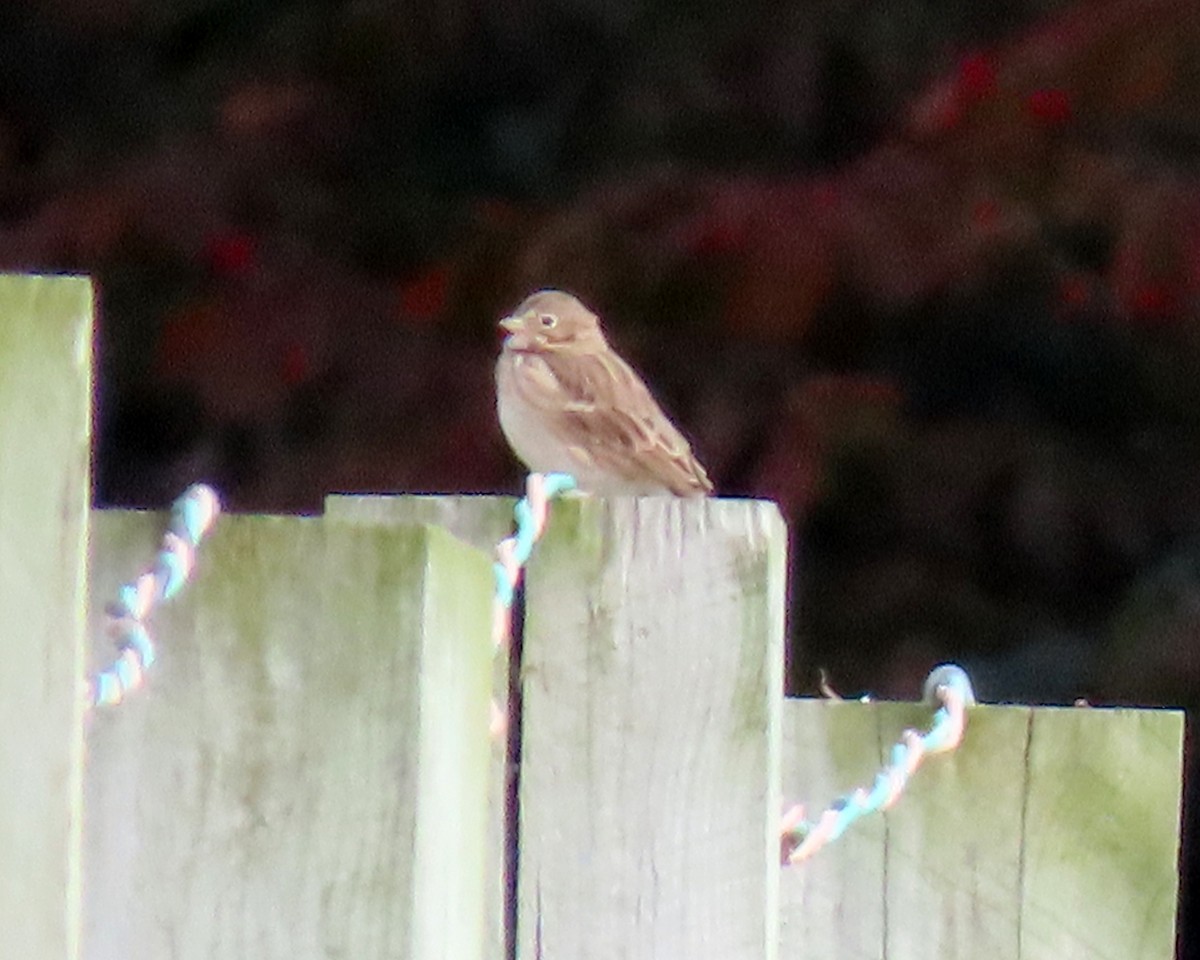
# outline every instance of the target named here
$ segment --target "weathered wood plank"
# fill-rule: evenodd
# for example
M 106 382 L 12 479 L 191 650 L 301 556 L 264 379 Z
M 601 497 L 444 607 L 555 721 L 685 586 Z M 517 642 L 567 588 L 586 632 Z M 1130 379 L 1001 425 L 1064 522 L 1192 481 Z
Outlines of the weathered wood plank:
M 0 685 L 0 765 L 6 784 L 0 794 L 0 927 L 4 932 L 4 953 L 13 957 L 72 958 L 78 956 L 81 787 L 82 654 L 86 595 L 86 529 L 90 487 L 92 289 L 86 279 L 63 277 L 0 276 L 0 604 L 6 627 L 0 631 L 0 654 L 6 666 Z
M 756 501 L 572 498 L 554 503 L 548 530 L 528 569 L 524 647 L 518 938 L 520 955 L 571 958 L 775 958 L 777 949 L 779 773 L 786 529 L 773 505 Z
M 927 759 L 893 810 L 858 821 L 845 836 L 804 864 L 785 870 L 782 894 L 781 955 L 801 958 L 921 960 L 930 956 L 1084 960 L 1101 956 L 1168 960 L 1173 954 L 1182 724 L 1180 715 L 1161 711 L 1125 711 L 982 706 L 971 709 L 964 744 L 954 753 Z M 789 700 L 785 705 L 784 785 L 788 799 L 809 801 L 813 818 L 834 798 L 870 783 L 905 726 L 927 730 L 932 711 L 920 705 Z
M 488 741 L 490 571 L 485 557 L 441 531 L 422 527 L 368 528 L 310 518 L 226 517 L 206 544 L 195 582 L 183 596 L 154 615 L 161 650 L 147 686 L 121 706 L 95 714 L 88 739 L 85 910 L 87 960 L 371 957 L 477 959 L 482 956 Z M 94 516 L 93 596 L 102 601 L 151 556 L 165 517 L 104 511 Z
M 1025 818 L 1024 887 L 1020 927 L 1021 960 L 1120 958 L 1171 960 L 1174 956 L 1183 725 L 1183 713 L 1161 710 L 1047 708 L 1034 710 L 1028 754 L 1028 794 Z
M 326 517 L 333 520 L 363 523 L 394 524 L 419 523 L 442 527 L 458 538 L 491 556 L 497 543 L 512 533 L 514 497 L 471 495 L 376 495 L 336 494 L 326 497 L 324 507 Z
M 1017 938 L 1021 887 L 1021 821 L 1025 786 L 1024 765 L 1029 709 L 1022 707 L 972 707 L 963 745 L 953 753 L 929 758 L 914 776 L 901 800 L 886 816 L 885 884 L 887 933 L 886 957 L 920 958 L 936 956 L 1006 960 L 1020 956 Z M 931 707 L 915 704 L 880 704 L 881 740 L 888 750 L 906 726 L 928 731 L 933 713 Z
M 875 817 L 862 821 L 835 845 L 801 866 L 784 869 L 781 881 L 781 958 L 829 958 L 833 960 L 877 960 L 885 955 L 885 896 L 880 879 L 884 874 L 884 818 Z M 783 704 L 782 773 L 784 807 L 802 801 L 809 817 L 816 818 L 836 798 L 869 781 L 884 754 L 877 708 L 844 701 L 799 700 L 788 698 Z
M 470 495 L 452 496 L 406 495 L 332 495 L 325 500 L 325 516 L 329 521 L 359 524 L 393 526 L 398 524 L 423 523 L 439 526 L 492 557 L 496 543 L 512 532 L 514 498 Z M 487 875 L 487 940 L 485 956 L 498 960 L 505 955 L 505 863 L 507 778 L 505 738 L 501 737 L 492 742 L 489 793 L 489 814 Z M 505 702 L 508 694 L 508 662 L 506 656 L 495 656 L 492 672 L 493 697 L 498 704 Z

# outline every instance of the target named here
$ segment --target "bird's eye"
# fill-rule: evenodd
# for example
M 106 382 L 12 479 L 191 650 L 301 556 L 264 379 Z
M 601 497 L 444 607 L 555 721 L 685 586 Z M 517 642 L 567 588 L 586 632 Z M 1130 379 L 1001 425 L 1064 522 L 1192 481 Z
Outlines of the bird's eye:
M 549 314 L 543 314 L 539 316 L 539 322 L 544 329 L 551 329 L 555 327 L 558 321 L 557 315 Z

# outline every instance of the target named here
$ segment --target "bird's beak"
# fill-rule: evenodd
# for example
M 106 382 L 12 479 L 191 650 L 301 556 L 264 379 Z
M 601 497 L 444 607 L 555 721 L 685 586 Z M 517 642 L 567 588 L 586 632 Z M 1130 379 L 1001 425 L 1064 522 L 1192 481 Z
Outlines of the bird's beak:
M 510 334 L 516 334 L 522 331 L 524 327 L 524 322 L 522 318 L 517 316 L 506 316 L 498 322 L 501 329 Z

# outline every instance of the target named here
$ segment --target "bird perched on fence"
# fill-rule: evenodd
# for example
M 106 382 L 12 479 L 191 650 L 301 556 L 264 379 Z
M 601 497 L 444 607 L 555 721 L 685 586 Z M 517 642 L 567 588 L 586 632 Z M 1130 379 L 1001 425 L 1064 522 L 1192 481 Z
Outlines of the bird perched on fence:
M 714 488 L 686 440 L 660 408 L 641 378 L 608 344 L 597 316 L 572 295 L 556 290 L 542 290 L 531 295 L 499 324 L 507 335 L 496 367 L 498 415 L 509 446 L 532 472 L 563 472 L 573 475 L 580 490 L 601 495 L 654 495 L 705 496 Z

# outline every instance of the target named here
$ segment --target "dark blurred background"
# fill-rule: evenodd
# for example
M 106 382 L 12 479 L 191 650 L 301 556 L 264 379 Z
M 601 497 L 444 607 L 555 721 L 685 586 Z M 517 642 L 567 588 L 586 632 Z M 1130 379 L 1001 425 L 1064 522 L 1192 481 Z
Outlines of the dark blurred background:
M 931 664 L 949 658 L 966 665 L 985 700 L 1195 705 L 1200 695 L 1200 4 L 1190 0 L 932 0 L 773 2 L 594 0 L 9 0 L 0 7 L 0 266 L 90 272 L 101 288 L 96 499 L 101 505 L 164 505 L 194 478 L 214 481 L 234 510 L 317 511 L 327 491 L 517 491 L 521 476 L 495 425 L 491 377 L 498 317 L 534 287 L 563 285 L 591 303 L 695 443 L 722 493 L 775 498 L 793 523 L 796 610 L 789 685 L 811 693 L 823 667 L 837 690 L 913 698 Z M 1195 911 L 1185 911 L 1184 957 L 1200 950 Z

